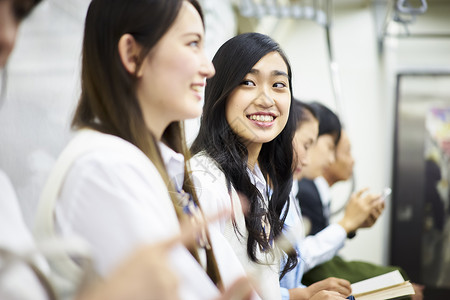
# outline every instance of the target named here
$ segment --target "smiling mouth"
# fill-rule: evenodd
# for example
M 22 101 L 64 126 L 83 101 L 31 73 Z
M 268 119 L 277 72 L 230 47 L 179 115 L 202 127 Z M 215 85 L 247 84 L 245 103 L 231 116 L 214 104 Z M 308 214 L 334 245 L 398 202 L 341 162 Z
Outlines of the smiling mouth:
M 260 115 L 255 114 L 251 115 L 248 115 L 247 118 L 254 121 L 263 122 L 272 122 L 274 121 L 276 117 L 271 115 Z
M 200 93 L 202 92 L 203 88 L 200 86 L 192 86 L 192 89 L 197 92 Z

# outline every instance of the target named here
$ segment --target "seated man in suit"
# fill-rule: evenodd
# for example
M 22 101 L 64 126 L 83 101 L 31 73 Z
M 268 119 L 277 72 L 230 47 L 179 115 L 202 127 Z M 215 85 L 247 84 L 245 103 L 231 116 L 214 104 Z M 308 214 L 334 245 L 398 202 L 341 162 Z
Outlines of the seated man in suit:
M 367 193 L 367 189 L 360 190 L 352 195 L 346 207 L 344 216 L 337 224 L 329 224 L 330 187 L 338 181 L 347 180 L 352 176 L 354 160 L 351 154 L 351 145 L 347 133 L 342 129 L 338 118 L 332 111 L 320 104 L 313 104 L 320 118 L 319 131 L 319 136 L 316 144 L 311 148 L 309 165 L 304 169 L 302 174 L 303 178 L 299 181 L 297 197 L 299 201 L 303 217 L 309 225 L 309 235 L 305 240 L 302 250 L 306 264 L 306 268 L 302 283 L 308 285 L 331 276 L 346 279 L 353 283 L 365 279 L 399 269 L 405 278 L 408 278 L 404 271 L 396 267 L 388 266 L 381 266 L 364 262 L 348 262 L 337 256 L 337 252 L 344 246 L 346 238 L 354 236 L 357 229 L 371 227 L 376 221 L 384 209 L 384 203 L 379 200 L 380 195 Z M 422 287 L 414 285 L 416 293 L 413 299 L 422 299 Z M 312 248 L 314 240 L 316 246 L 320 245 L 320 250 Z

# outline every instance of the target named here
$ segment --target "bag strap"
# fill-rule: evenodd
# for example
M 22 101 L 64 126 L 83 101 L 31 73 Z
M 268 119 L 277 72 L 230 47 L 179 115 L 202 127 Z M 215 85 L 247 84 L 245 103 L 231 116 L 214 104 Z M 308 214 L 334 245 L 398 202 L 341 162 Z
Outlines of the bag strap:
M 56 232 L 55 223 L 55 212 L 56 203 L 67 175 L 71 167 L 78 157 L 98 149 L 114 147 L 115 150 L 121 151 L 121 147 L 117 147 L 116 137 L 111 136 L 105 137 L 106 135 L 97 131 L 89 129 L 82 129 L 77 132 L 75 136 L 63 151 L 56 162 L 48 178 L 40 198 L 35 223 L 34 233 L 39 244 L 44 244 L 48 241 L 52 241 L 61 240 Z M 68 291 L 80 282 L 83 274 L 82 269 L 69 255 L 77 254 L 66 248 L 78 248 L 76 247 L 59 247 L 63 250 L 54 250 L 51 256 L 55 259 L 50 259 L 49 263 L 56 276 L 53 281 L 59 290 Z M 81 251 L 82 255 L 86 255 L 85 251 Z M 69 244 L 76 242 L 69 240 Z

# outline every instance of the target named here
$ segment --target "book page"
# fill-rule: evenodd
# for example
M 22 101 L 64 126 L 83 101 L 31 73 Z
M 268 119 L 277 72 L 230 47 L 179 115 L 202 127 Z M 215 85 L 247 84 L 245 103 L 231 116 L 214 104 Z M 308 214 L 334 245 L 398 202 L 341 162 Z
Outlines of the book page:
M 379 290 L 375 292 L 366 294 L 354 295 L 356 300 L 371 300 L 390 299 L 397 298 L 401 296 L 410 295 L 416 294 L 415 293 L 413 287 L 409 281 L 405 281 L 399 285 L 393 287 L 389 287 L 383 290 Z
M 399 284 L 405 281 L 404 279 L 398 270 L 396 270 L 391 272 L 381 275 L 374 277 L 358 282 L 351 285 L 353 295 L 357 295 L 371 291 L 380 289 Z

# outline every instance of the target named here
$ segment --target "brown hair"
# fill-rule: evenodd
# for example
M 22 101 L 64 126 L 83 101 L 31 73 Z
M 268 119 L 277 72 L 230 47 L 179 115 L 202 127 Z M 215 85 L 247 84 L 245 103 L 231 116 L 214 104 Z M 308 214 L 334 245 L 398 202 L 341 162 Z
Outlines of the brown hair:
M 142 62 L 146 56 L 173 24 L 180 10 L 183 0 L 93 0 L 90 5 L 86 16 L 84 36 L 82 51 L 81 96 L 72 123 L 73 129 L 91 128 L 101 132 L 117 136 L 131 143 L 140 149 L 154 164 L 166 184 L 171 198 L 180 221 L 185 217 L 177 203 L 177 193 L 171 183 L 161 156 L 156 138 L 147 127 L 136 94 L 137 77 L 126 70 L 121 61 L 118 48 L 119 39 L 125 34 L 131 34 L 142 48 L 138 62 Z M 185 140 L 183 121 L 172 122 L 162 134 L 162 141 L 175 151 L 184 154 L 186 161 L 190 158 Z M 212 249 L 207 249 L 207 273 L 220 288 L 221 279 Z M 189 176 L 190 168 L 186 162 L 185 171 L 184 190 L 191 195 L 198 206 L 199 204 L 193 184 Z M 203 21 L 203 15 L 197 0 L 187 0 L 197 9 Z M 189 249 L 194 256 L 198 261 L 198 255 L 196 249 Z

